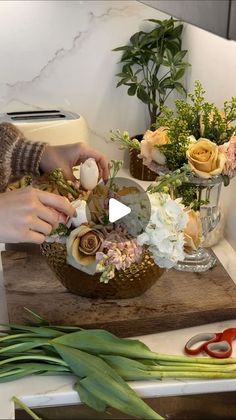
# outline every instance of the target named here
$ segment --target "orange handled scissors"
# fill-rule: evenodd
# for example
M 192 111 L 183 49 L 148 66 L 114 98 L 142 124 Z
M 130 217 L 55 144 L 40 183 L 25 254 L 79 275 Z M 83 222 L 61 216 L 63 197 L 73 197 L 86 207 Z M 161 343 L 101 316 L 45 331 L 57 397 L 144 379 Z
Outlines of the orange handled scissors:
M 194 336 L 186 343 L 185 348 L 185 352 L 190 355 L 196 355 L 204 351 L 209 355 L 216 358 L 226 358 L 231 356 L 232 352 L 232 343 L 235 338 L 236 340 L 236 328 L 229 328 L 220 333 L 201 333 Z M 201 343 L 200 345 L 196 347 L 197 343 Z

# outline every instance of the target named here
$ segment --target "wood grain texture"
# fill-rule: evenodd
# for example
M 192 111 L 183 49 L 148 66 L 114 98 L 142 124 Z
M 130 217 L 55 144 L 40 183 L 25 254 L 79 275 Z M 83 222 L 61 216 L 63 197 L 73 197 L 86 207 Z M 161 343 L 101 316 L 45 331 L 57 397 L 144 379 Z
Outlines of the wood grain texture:
M 97 327 L 106 329 L 122 337 L 147 334 L 236 318 L 236 286 L 219 262 L 216 267 L 205 273 L 186 273 L 173 270 L 168 271 L 145 293 L 139 297 L 130 299 L 112 300 L 93 299 L 85 298 L 71 294 L 61 285 L 46 263 L 42 256 L 36 253 L 12 251 L 4 251 L 2 255 L 4 279 L 6 289 L 9 318 L 12 323 L 25 323 L 24 307 L 30 308 L 54 324 L 61 325 L 76 325 L 88 328 Z

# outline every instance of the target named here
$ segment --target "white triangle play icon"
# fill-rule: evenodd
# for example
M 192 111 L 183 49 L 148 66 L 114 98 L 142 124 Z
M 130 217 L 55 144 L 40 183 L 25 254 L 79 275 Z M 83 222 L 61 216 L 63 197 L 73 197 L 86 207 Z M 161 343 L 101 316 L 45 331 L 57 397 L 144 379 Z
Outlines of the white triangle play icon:
M 131 208 L 125 205 L 117 200 L 113 198 L 112 197 L 109 201 L 109 222 L 112 223 L 113 223 L 127 215 L 131 212 Z

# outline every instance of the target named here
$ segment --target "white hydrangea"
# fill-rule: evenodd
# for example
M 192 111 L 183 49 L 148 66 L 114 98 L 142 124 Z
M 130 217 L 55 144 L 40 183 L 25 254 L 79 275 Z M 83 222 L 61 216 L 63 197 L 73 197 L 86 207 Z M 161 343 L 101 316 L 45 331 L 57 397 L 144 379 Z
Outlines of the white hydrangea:
M 151 206 L 151 218 L 144 232 L 138 236 L 138 245 L 147 245 L 149 250 L 151 253 L 156 264 L 161 267 L 168 268 L 168 269 L 174 266 L 178 260 L 183 260 L 185 256 L 184 251 L 184 229 L 187 223 L 188 217 L 184 209 L 185 208 L 180 199 L 176 199 L 174 200 L 167 194 L 154 193 L 149 195 Z

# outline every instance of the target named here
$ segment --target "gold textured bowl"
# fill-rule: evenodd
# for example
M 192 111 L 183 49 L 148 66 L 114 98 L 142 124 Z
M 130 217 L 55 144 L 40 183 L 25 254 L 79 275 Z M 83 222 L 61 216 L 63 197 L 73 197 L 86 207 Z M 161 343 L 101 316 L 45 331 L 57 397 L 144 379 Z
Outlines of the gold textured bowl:
M 124 271 L 117 271 L 115 277 L 106 284 L 99 281 L 100 277 L 100 274 L 96 274 L 92 276 L 78 270 L 66 263 L 66 248 L 64 244 L 54 243 L 43 243 L 41 246 L 41 252 L 46 258 L 48 264 L 62 284 L 71 292 L 78 295 L 91 298 L 116 299 L 125 299 L 139 296 L 151 287 L 161 276 L 165 270 L 156 265 L 148 252 L 145 252 L 141 262 L 137 264 L 133 264 L 130 268 Z

